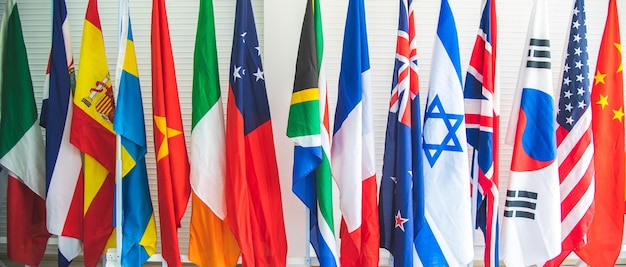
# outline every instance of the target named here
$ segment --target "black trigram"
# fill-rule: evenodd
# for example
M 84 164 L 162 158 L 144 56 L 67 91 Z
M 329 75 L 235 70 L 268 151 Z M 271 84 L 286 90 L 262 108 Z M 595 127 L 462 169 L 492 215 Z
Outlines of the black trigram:
M 527 61 L 527 67 L 530 68 L 551 69 L 551 59 L 550 44 L 550 40 L 546 39 L 530 39 L 529 46 Z
M 537 202 L 537 198 L 538 194 L 534 192 L 524 191 L 515 191 L 507 190 L 507 199 L 505 203 L 504 217 L 514 217 L 531 219 L 535 220 L 535 213 Z

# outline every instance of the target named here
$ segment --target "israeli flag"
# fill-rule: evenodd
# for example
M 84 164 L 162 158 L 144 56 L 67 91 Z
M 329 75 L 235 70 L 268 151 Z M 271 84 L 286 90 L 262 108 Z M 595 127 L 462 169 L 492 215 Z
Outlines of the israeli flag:
M 415 242 L 419 262 L 425 266 L 460 266 L 468 264 L 474 258 L 471 213 L 470 178 L 466 145 L 466 131 L 464 119 L 464 101 L 457 31 L 451 8 L 447 0 L 442 0 L 437 32 L 434 48 L 427 103 L 424 120 L 423 142 L 424 166 L 423 190 L 416 190 L 424 195 L 425 205 L 424 213 L 416 212 L 416 219 L 422 216 L 423 225 L 419 226 Z

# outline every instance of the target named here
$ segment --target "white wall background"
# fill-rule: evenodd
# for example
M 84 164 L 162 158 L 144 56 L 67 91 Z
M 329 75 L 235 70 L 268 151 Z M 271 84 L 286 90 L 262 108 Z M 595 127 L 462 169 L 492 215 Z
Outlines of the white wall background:
M 305 208 L 291 192 L 292 143 L 285 135 L 301 26 L 306 0 L 252 0 L 263 54 L 265 74 L 272 117 L 280 176 L 288 244 L 288 264 L 296 266 L 304 262 L 306 243 Z M 398 12 L 398 1 L 386 0 L 365 0 L 371 64 L 377 167 L 379 175 L 381 171 L 387 112 L 395 52 Z M 526 36 L 526 32 L 533 1 L 498 0 L 500 74 L 501 82 L 501 137 L 505 133 Z M 193 51 L 197 19 L 198 0 L 168 0 L 167 5 L 185 132 L 188 143 L 191 129 L 191 91 Z M 34 85 L 36 101 L 41 104 L 43 81 L 50 45 L 50 0 L 18 0 L 19 7 Z M 345 18 L 348 0 L 320 0 L 323 16 L 330 108 L 333 119 Z M 145 110 L 148 139 L 152 141 L 150 55 L 151 0 L 131 0 L 130 7 Z M 424 99 L 428 86 L 432 47 L 434 41 L 440 1 L 418 1 L 416 13 L 421 92 Z M 222 95 L 227 96 L 230 50 L 236 0 L 214 0 Z M 456 20 L 459 35 L 462 70 L 466 70 L 478 27 L 481 0 L 450 0 Z M 555 90 L 558 90 L 563 48 L 569 23 L 572 0 L 549 0 L 553 66 Z M 608 0 L 587 0 L 587 21 L 591 70 L 595 71 L 595 62 L 605 20 Z M 114 75 L 117 52 L 117 0 L 99 0 L 100 11 L 110 71 Z M 82 28 L 87 0 L 67 0 L 74 56 L 78 65 Z M 149 141 L 147 160 L 155 212 L 158 218 L 155 163 L 153 142 Z M 512 147 L 502 144 L 501 159 L 501 193 L 506 189 Z M 187 252 L 189 215 L 187 216 L 179 233 L 182 254 Z M 622 22 L 622 31 L 626 31 L 626 2 L 618 1 Z M 6 236 L 4 205 L 0 209 L 0 236 Z M 477 252 L 481 252 L 482 238 L 477 234 Z M 3 13 L 5 0 L 0 0 L 0 17 Z M 49 253 L 56 253 L 55 246 L 49 246 Z M 341 220 L 336 208 L 336 224 Z M 0 245 L 0 253 L 6 250 L 6 245 Z M 481 253 L 475 257 L 481 259 Z

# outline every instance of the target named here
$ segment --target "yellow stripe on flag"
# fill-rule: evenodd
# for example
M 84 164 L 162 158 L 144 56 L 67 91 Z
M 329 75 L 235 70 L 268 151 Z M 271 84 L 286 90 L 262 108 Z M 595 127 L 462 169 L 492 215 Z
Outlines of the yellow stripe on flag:
M 85 175 L 84 188 L 84 214 L 86 214 L 89 209 L 91 204 L 96 196 L 99 192 L 106 179 L 106 178 L 109 173 L 106 168 L 97 161 L 92 157 L 86 154 L 84 156 L 84 171 Z
M 309 88 L 311 89 L 300 90 L 302 91 L 294 92 L 292 95 L 291 105 L 310 101 L 319 100 L 319 89 L 317 88 Z
M 140 240 L 139 244 L 144 247 L 148 255 L 153 255 L 156 251 L 157 236 L 156 235 L 156 227 L 154 214 L 152 214 L 141 240 Z
M 138 69 L 136 60 L 134 42 L 130 40 L 127 40 L 126 49 L 126 55 L 124 59 L 124 61 L 123 70 L 136 77 L 139 77 L 138 73 Z
M 111 79 L 109 75 L 108 66 L 106 55 L 98 53 L 81 53 L 81 63 L 89 62 L 90 68 L 79 68 L 80 74 L 77 80 L 77 84 L 75 92 L 74 103 L 92 118 L 113 133 L 112 123 L 105 114 L 101 114 L 96 108 L 100 102 L 105 103 L 112 100 L 108 98 L 113 96 Z M 104 42 L 102 38 L 102 34 L 99 29 L 89 22 L 85 21 L 84 33 L 82 47 L 90 47 L 89 51 L 104 51 Z
M 128 173 L 136 166 L 136 162 L 135 160 L 130 154 L 124 146 L 123 145 L 121 150 L 122 164 L 122 177 L 125 178 Z

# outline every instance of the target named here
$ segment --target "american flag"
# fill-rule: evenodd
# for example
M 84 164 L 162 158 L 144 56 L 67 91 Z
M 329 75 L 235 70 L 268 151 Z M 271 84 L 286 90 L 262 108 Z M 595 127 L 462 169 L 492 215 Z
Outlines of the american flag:
M 413 258 L 415 247 L 414 241 L 417 231 L 425 222 L 416 213 L 423 210 L 424 203 L 422 194 L 413 193 L 424 187 L 420 183 L 423 179 L 421 163 L 421 132 L 418 73 L 417 45 L 415 37 L 414 10 L 415 2 L 411 0 L 400 0 L 400 6 L 396 53 L 396 57 L 387 126 L 383 170 L 383 176 L 381 182 L 379 211 L 381 234 L 381 246 L 390 251 L 394 258 L 394 266 L 413 266 Z
M 546 264 L 545 266 L 557 266 L 576 248 L 584 244 L 584 238 L 591 222 L 594 211 L 594 193 L 595 189 L 593 157 L 594 151 L 592 143 L 589 75 L 584 0 L 575 0 L 572 14 L 571 25 L 563 72 L 557 118 L 558 126 L 556 131 L 557 141 L 557 157 L 559 164 L 562 234 L 562 251 L 560 255 Z
M 477 227 L 483 231 L 485 240 L 484 263 L 487 267 L 499 266 L 498 243 L 498 208 L 499 194 L 498 190 L 499 116 L 499 92 L 497 80 L 496 42 L 497 30 L 495 0 L 482 0 L 482 15 L 479 29 L 467 74 L 464 91 L 466 114 L 467 139 L 472 148 L 472 182 L 474 191 L 472 197 L 477 209 L 475 213 Z

